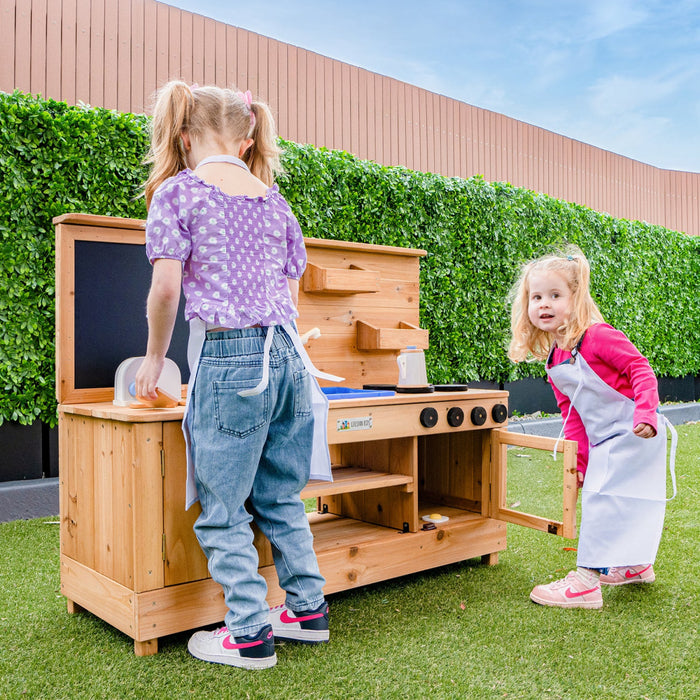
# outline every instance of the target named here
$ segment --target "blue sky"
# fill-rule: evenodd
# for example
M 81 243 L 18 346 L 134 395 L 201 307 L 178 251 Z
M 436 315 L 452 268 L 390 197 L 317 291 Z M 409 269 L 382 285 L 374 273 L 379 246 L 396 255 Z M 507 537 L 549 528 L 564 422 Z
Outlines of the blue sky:
M 552 131 L 661 168 L 700 172 L 700 0 L 434 0 L 427 2 L 388 0 L 266 0 L 262 2 L 230 0 L 169 0 L 169 4 L 271 37 Z

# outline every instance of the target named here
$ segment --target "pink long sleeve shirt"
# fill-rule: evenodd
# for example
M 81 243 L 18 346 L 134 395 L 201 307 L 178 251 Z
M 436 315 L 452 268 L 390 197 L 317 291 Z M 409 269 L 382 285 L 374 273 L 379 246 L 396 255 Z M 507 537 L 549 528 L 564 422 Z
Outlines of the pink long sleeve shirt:
M 611 387 L 635 402 L 634 427 L 644 422 L 657 430 L 657 412 L 659 401 L 657 381 L 648 361 L 622 332 L 605 323 L 593 324 L 587 331 L 580 349 L 581 354 L 594 372 Z M 565 438 L 578 441 L 578 455 L 577 470 L 585 474 L 588 462 L 589 448 L 589 441 L 585 428 L 577 411 L 572 407 L 569 399 L 556 388 L 550 379 L 565 425 Z M 567 361 L 572 353 L 555 347 L 549 367 Z

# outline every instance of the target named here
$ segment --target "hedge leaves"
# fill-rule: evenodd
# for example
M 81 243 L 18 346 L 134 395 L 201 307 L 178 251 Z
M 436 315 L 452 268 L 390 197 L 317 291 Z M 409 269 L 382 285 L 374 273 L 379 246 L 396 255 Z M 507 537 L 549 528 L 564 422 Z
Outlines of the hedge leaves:
M 285 174 L 279 185 L 308 236 L 426 249 L 429 255 L 421 261 L 421 325 L 430 330 L 430 349 L 427 353 L 429 380 L 440 384 L 481 379 L 500 382 L 542 372 L 541 365 L 512 365 L 505 355 L 509 324 L 506 297 L 521 263 L 566 241 L 579 245 L 591 260 L 593 293 L 608 321 L 626 333 L 648 357 L 659 376 L 700 375 L 700 239 L 644 223 L 615 219 L 586 208 L 504 183 L 488 183 L 478 176 L 465 181 L 362 161 L 347 153 L 283 141 Z M 53 425 L 56 421 L 54 382 L 54 216 L 72 212 L 143 218 L 146 210 L 137 193 L 147 174 L 142 164 L 148 142 L 147 117 L 55 102 L 17 93 L 0 95 L 0 319 L 4 331 L 0 339 L 0 418 L 28 424 L 37 418 Z

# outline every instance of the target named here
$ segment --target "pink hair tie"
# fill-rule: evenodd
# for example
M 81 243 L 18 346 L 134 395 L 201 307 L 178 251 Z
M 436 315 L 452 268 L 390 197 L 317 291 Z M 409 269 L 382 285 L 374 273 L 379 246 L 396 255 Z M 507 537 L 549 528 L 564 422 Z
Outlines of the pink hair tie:
M 245 93 L 240 91 L 235 94 L 245 103 L 248 108 L 250 116 L 251 129 L 254 128 L 256 120 L 255 115 L 252 109 L 253 99 L 252 94 L 250 90 L 246 90 Z

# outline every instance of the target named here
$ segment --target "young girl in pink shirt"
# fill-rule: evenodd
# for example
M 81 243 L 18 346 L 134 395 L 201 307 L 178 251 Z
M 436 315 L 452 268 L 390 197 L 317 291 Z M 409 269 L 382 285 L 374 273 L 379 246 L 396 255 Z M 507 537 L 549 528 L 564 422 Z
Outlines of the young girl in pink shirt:
M 603 606 L 601 583 L 614 586 L 631 583 L 652 583 L 655 579 L 653 566 L 662 533 L 666 500 L 666 428 L 668 424 L 675 441 L 675 431 L 658 411 L 659 398 L 656 379 L 648 361 L 623 333 L 606 324 L 589 291 L 590 267 L 583 253 L 573 246 L 566 253 L 544 256 L 525 265 L 514 289 L 509 357 L 516 362 L 532 358 L 546 361 L 546 371 L 562 413 L 564 436 L 578 443 L 578 480 L 582 495 L 581 519 L 576 569 L 560 580 L 533 588 L 530 597 L 535 602 L 547 606 L 597 608 Z M 675 495 L 672 448 L 671 468 Z

